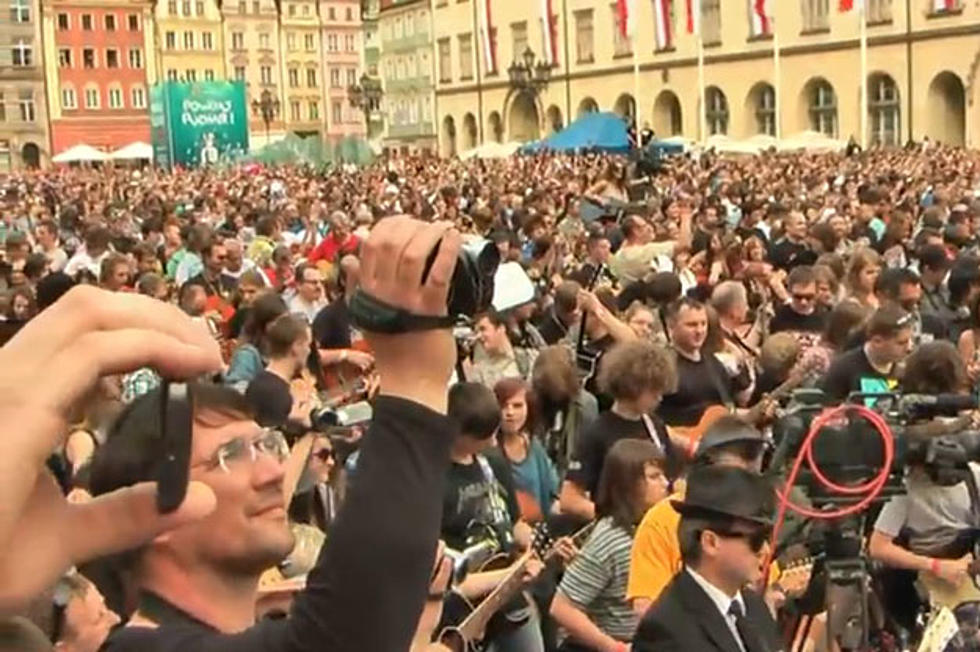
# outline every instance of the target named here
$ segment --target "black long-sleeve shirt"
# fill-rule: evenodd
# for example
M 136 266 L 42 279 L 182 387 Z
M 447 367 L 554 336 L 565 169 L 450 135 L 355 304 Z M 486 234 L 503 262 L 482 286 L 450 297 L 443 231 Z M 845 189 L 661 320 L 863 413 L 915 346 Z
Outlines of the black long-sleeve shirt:
M 375 401 L 373 422 L 364 439 L 356 477 L 314 569 L 309 573 L 306 589 L 295 597 L 289 619 L 259 622 L 239 634 L 223 634 L 190 617 L 161 625 L 158 629 L 134 627 L 120 629 L 111 636 L 102 649 L 106 652 L 397 652 L 408 650 L 425 602 L 439 533 L 449 448 L 455 428 L 449 419 L 420 405 L 401 399 L 381 396 Z

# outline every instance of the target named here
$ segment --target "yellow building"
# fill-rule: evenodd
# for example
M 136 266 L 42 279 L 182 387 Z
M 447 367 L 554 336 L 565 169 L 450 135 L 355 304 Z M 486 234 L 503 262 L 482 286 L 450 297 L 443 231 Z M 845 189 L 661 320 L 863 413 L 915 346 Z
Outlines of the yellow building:
M 156 0 L 154 9 L 155 19 L 155 38 L 159 54 L 157 61 L 157 78 L 172 81 L 209 81 L 226 79 L 224 49 L 221 13 L 216 0 Z
M 315 135 L 322 138 L 324 97 L 321 58 L 321 33 L 317 0 L 283 0 L 281 4 L 281 35 L 279 60 L 283 69 L 281 73 L 286 81 L 285 88 L 286 101 L 283 111 L 288 130 L 303 136 Z
M 777 0 L 776 40 L 771 33 L 754 36 L 748 0 L 701 0 L 703 37 L 705 120 L 699 118 L 698 41 L 685 30 L 684 2 L 674 1 L 671 45 L 657 50 L 653 2 L 635 2 L 637 32 L 631 41 L 618 35 L 616 3 L 609 0 L 551 0 L 557 56 L 546 85 L 529 87 L 512 81 L 507 69 L 529 49 L 542 61 L 544 36 L 540 2 L 491 2 L 490 34 L 494 35 L 497 70 L 488 72 L 483 56 L 475 0 L 432 0 L 436 75 L 437 124 L 442 153 L 462 151 L 482 142 L 524 140 L 544 135 L 588 110 L 612 110 L 624 115 L 638 111 L 639 124 L 649 122 L 659 136 L 679 134 L 696 140 L 719 132 L 740 140 L 761 133 L 789 137 L 805 131 L 819 131 L 838 138 L 860 137 L 862 129 L 860 30 L 859 13 L 838 13 L 838 0 Z M 980 3 L 957 0 L 953 9 L 937 11 L 938 0 L 867 0 L 867 142 L 903 143 L 911 137 L 978 146 L 980 118 L 975 86 L 980 57 Z M 779 41 L 778 76 L 773 43 Z
M 249 104 L 251 147 L 259 147 L 282 138 L 286 131 L 285 118 L 289 110 L 286 100 L 282 75 L 279 15 L 276 0 L 229 0 L 222 3 L 221 10 L 223 16 L 224 54 L 229 79 L 246 81 L 246 100 Z M 279 102 L 274 112 L 253 111 L 252 101 L 261 101 L 266 90 L 266 95 L 271 102 Z

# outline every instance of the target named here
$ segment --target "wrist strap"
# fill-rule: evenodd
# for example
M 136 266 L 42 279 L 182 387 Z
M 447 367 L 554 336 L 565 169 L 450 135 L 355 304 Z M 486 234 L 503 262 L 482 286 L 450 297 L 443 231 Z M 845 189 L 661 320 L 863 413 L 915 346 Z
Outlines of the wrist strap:
M 930 570 L 933 574 L 938 575 L 940 574 L 940 560 L 936 558 L 932 558 L 930 562 Z
M 449 329 L 455 322 L 455 318 L 445 315 L 418 315 L 387 303 L 359 289 L 352 296 L 349 306 L 351 317 L 354 324 L 366 331 L 389 334 L 395 334 L 416 331 Z

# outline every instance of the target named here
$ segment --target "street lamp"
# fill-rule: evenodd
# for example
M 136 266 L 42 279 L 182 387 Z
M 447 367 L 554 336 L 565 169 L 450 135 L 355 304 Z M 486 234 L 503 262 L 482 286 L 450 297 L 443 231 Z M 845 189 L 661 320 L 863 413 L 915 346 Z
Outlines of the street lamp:
M 265 125 L 266 135 L 266 146 L 270 141 L 270 125 L 279 113 L 280 109 L 280 102 L 268 89 L 264 89 L 261 94 L 260 99 L 254 99 L 251 103 L 253 114 L 262 118 Z
M 518 91 L 529 91 L 535 94 L 547 87 L 551 76 L 551 65 L 545 61 L 537 62 L 535 53 L 527 46 L 520 58 L 515 60 L 507 69 L 511 87 Z
M 360 77 L 359 84 L 348 86 L 348 96 L 351 107 L 360 109 L 364 112 L 366 136 L 370 137 L 370 120 L 372 113 L 379 110 L 383 92 L 380 81 L 365 73 Z

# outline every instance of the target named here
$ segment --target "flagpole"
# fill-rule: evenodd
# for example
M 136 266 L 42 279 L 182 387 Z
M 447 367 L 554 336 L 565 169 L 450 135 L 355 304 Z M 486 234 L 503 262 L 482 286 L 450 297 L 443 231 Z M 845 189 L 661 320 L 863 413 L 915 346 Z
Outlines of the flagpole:
M 861 76 L 860 95 L 860 142 L 863 149 L 867 149 L 868 143 L 868 80 L 867 68 L 868 64 L 867 59 L 868 54 L 867 49 L 867 37 L 866 0 L 858 0 L 859 5 L 860 35 L 860 72 Z
M 636 42 L 632 43 L 633 57 L 633 87 L 634 109 L 634 128 L 637 134 L 637 139 L 639 140 L 640 127 L 639 120 L 640 84 L 638 49 Z
M 699 136 L 702 143 L 706 142 L 707 138 L 706 98 L 704 72 L 704 58 L 703 37 L 699 28 L 697 36 L 697 69 L 699 100 Z
M 774 109 L 775 137 L 777 141 L 781 140 L 782 135 L 781 120 L 781 61 L 778 31 L 778 25 L 775 21 L 775 16 L 769 17 L 773 36 L 774 93 Z

